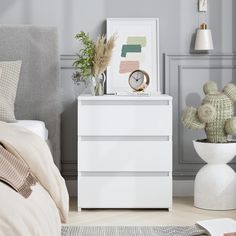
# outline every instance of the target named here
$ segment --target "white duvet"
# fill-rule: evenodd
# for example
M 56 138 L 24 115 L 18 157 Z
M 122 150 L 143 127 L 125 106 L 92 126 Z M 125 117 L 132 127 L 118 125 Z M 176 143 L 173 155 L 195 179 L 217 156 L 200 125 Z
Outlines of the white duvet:
M 0 236 L 59 236 L 61 233 L 61 221 L 66 222 L 68 214 L 69 200 L 68 194 L 64 180 L 61 176 L 59 171 L 55 165 L 52 158 L 51 153 L 47 145 L 40 137 L 25 129 L 24 128 L 10 125 L 4 122 L 0 122 L 0 142 L 11 152 L 19 158 L 22 158 L 30 166 L 31 170 L 37 178 L 39 182 L 33 187 L 33 191 L 29 198 L 26 199 L 4 183 L 0 182 Z

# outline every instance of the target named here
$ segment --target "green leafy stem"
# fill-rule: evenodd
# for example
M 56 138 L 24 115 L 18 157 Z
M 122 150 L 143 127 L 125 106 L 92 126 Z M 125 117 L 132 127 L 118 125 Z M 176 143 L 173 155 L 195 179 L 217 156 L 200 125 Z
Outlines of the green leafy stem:
M 75 37 L 78 41 L 79 40 L 82 45 L 82 48 L 80 49 L 78 54 L 75 54 L 79 57 L 74 61 L 73 65 L 75 68 L 79 73 L 81 78 L 84 79 L 89 79 L 91 75 L 92 72 L 93 60 L 95 52 L 94 44 L 92 39 L 90 39 L 89 34 L 82 31 L 78 33 L 77 33 Z

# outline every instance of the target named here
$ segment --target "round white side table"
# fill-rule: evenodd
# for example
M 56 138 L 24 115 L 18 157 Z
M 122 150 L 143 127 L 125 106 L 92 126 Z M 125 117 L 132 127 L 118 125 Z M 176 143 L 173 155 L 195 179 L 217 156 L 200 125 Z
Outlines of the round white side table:
M 198 154 L 207 164 L 201 168 L 197 174 L 195 179 L 194 190 L 194 204 L 196 207 L 211 210 L 229 210 L 236 209 L 236 173 L 227 163 L 233 159 L 236 154 L 236 143 L 210 143 L 195 141 L 193 141 L 194 148 Z

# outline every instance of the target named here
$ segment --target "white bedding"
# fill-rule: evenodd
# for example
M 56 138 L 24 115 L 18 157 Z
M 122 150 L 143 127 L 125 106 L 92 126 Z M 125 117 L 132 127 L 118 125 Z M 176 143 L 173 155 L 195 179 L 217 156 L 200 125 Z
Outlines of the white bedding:
M 48 129 L 46 127 L 44 122 L 43 121 L 33 120 L 17 120 L 17 123 L 10 123 L 13 125 L 17 125 L 25 128 L 40 136 L 40 137 L 46 141 L 47 139 L 48 141 Z
M 0 236 L 5 236 L 60 236 L 61 228 L 60 217 L 56 205 L 46 190 L 39 184 L 32 187 L 33 192 L 27 200 L 4 183 L 0 182 L 1 203 L 0 204 Z
M 0 236 L 4 235 L 15 236 L 60 236 L 61 226 L 61 221 L 66 222 L 68 216 L 69 198 L 64 179 L 62 177 L 59 171 L 53 162 L 53 159 L 46 142 L 33 133 L 22 127 L 3 122 L 0 122 L 0 141 L 8 151 L 17 157 L 23 159 L 29 166 L 32 172 L 38 180 L 38 182 L 33 188 L 33 192 L 27 200 L 4 183 L 0 181 Z

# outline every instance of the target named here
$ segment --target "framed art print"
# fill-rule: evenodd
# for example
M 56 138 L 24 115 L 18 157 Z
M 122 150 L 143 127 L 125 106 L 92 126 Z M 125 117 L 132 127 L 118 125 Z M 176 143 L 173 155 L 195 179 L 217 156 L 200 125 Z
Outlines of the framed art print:
M 151 82 L 145 91 L 148 92 L 155 93 L 160 92 L 159 65 L 159 18 L 107 18 L 107 38 L 116 33 L 117 38 L 111 61 L 107 69 L 107 93 L 126 93 L 132 92 L 128 82 L 129 75 L 136 70 L 142 70 L 148 73 Z

